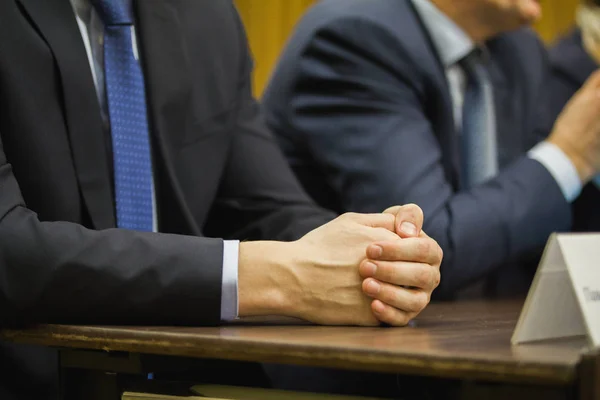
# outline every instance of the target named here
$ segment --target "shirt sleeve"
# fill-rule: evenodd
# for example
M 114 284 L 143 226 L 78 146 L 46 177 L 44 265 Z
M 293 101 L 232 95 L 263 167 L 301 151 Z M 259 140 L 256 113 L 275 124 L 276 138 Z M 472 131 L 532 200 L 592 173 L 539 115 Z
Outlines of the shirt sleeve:
M 570 203 L 577 198 L 581 191 L 582 187 L 582 183 L 575 167 L 571 161 L 559 147 L 551 143 L 544 141 L 532 148 L 528 153 L 529 157 L 541 163 L 550 173 L 556 181 L 560 188 L 566 200 Z
M 226 322 L 228 321 L 232 321 L 238 318 L 238 271 L 239 249 L 239 241 L 235 240 L 224 240 L 222 278 L 221 307 L 221 320 Z

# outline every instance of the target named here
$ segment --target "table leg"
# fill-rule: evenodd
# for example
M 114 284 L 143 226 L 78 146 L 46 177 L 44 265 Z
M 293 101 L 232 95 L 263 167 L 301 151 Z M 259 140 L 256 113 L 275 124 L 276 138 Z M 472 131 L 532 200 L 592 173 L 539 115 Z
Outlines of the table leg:
M 92 370 L 68 368 L 61 369 L 61 400 L 120 400 L 122 392 L 119 386 L 117 374 L 96 370 Z
M 583 355 L 578 372 L 579 378 L 579 400 L 587 400 L 600 399 L 600 353 L 596 352 Z
M 61 400 L 120 400 L 124 387 L 125 377 L 134 377 L 142 373 L 141 362 L 138 355 L 126 353 L 113 353 L 94 351 L 64 349 L 59 351 Z

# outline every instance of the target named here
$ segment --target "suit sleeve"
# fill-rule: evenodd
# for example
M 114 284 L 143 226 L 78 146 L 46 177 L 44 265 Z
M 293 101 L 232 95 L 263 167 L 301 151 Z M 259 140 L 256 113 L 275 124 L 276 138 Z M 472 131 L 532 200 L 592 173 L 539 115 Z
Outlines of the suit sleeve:
M 273 136 L 266 126 L 260 106 L 252 96 L 251 74 L 253 65 L 243 27 L 236 13 L 236 22 L 240 33 L 239 40 L 242 62 L 240 67 L 237 115 L 228 164 L 213 209 L 205 230 L 208 235 L 213 236 L 245 240 L 277 240 L 286 241 L 295 240 L 319 226 L 332 220 L 336 215 L 317 206 L 305 192 L 296 178 Z
M 0 326 L 28 323 L 157 324 L 217 324 L 220 320 L 221 275 L 223 244 L 221 240 L 111 229 L 100 231 L 93 231 L 72 223 L 62 222 L 41 222 L 33 211 L 28 209 L 4 152 L 0 132 Z
M 441 285 L 436 293 L 442 296 L 450 294 L 507 262 L 541 250 L 551 232 L 569 229 L 570 223 L 570 210 L 556 182 L 541 164 L 524 156 L 504 170 L 491 182 L 468 191 L 456 192 L 448 181 L 442 162 L 441 148 L 426 110 L 441 106 L 424 82 L 423 71 L 386 31 L 365 20 L 341 21 L 331 23 L 317 32 L 306 47 L 297 63 L 298 70 L 286 117 L 296 149 L 306 149 L 342 202 L 343 210 L 362 212 L 378 212 L 394 204 L 416 203 L 424 210 L 426 231 L 439 242 L 444 251 Z

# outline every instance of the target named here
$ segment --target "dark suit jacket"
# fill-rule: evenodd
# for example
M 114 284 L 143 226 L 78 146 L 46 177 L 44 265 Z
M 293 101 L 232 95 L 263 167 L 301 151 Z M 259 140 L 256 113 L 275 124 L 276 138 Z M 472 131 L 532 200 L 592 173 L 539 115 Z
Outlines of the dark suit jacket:
M 547 89 L 547 95 L 542 100 L 539 111 L 540 115 L 538 119 L 540 126 L 540 131 L 549 131 L 560 113 L 568 101 L 598 67 L 595 61 L 588 55 L 583 46 L 580 30 L 576 28 L 558 40 L 549 50 L 549 56 L 552 72 L 550 78 L 545 82 Z M 600 213 L 589 212 L 599 207 L 600 203 L 600 192 L 595 184 L 587 184 L 574 205 L 573 212 L 573 229 L 579 231 L 597 231 L 600 226 Z
M 250 91 L 251 62 L 243 29 L 231 1 L 172 0 L 135 2 L 136 27 L 147 88 L 160 230 L 163 234 L 116 230 L 112 187 L 110 141 L 103 129 L 101 115 L 84 46 L 69 0 L 4 0 L 0 2 L 0 327 L 31 322 L 120 324 L 219 324 L 223 242 L 221 238 L 294 240 L 332 217 L 316 206 L 302 190 L 266 128 Z M 33 353 L 23 360 L 13 346 L 0 347 L 0 398 L 6 399 L 10 392 L 48 389 L 42 384 L 52 382 L 43 363 L 53 363 L 52 358 L 37 359 Z
M 461 191 L 459 141 L 453 118 L 451 100 L 444 70 L 420 19 L 408 0 L 322 0 L 301 20 L 282 57 L 263 98 L 268 122 L 275 132 L 295 172 L 311 195 L 320 203 L 336 211 L 346 210 L 366 212 L 379 211 L 391 205 L 413 202 L 421 206 L 425 214 L 425 228 L 444 249 L 441 284 L 435 294 L 445 297 L 483 277 L 496 275 L 488 283 L 489 295 L 522 293 L 527 290 L 537 259 L 550 233 L 570 229 L 572 212 L 557 183 L 544 167 L 524 154 L 541 138 L 534 134 L 536 107 L 547 72 L 546 53 L 533 32 L 526 30 L 501 35 L 487 43 L 491 58 L 489 70 L 493 82 L 496 107 L 499 156 L 502 171 L 495 179 L 470 191 Z

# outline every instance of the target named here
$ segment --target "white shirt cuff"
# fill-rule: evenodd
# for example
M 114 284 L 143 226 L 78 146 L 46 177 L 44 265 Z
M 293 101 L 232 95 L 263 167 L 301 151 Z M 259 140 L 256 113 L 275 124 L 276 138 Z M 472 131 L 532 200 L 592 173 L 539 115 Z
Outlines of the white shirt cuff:
M 223 240 L 224 247 L 223 252 L 222 281 L 221 302 L 221 321 L 232 321 L 238 318 L 238 271 L 239 249 L 239 241 L 235 240 Z
M 544 141 L 532 148 L 528 153 L 529 157 L 541 163 L 550 173 L 556 181 L 560 188 L 566 200 L 570 203 L 577 198 L 580 193 L 582 188 L 582 184 L 576 169 L 570 160 L 559 147 L 551 143 Z

